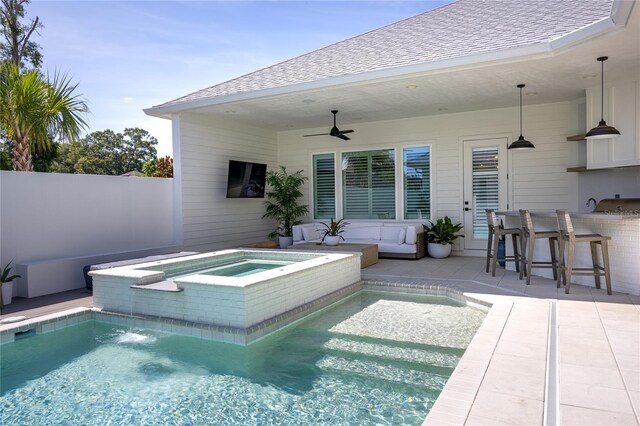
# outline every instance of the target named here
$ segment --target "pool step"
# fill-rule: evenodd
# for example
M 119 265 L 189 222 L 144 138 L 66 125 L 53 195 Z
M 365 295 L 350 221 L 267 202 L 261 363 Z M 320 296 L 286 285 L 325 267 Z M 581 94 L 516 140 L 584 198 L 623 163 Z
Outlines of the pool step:
M 333 373 L 359 376 L 379 381 L 384 381 L 399 384 L 417 386 L 438 391 L 443 389 L 448 379 L 447 376 L 442 375 L 431 372 L 417 370 L 391 364 L 377 362 L 365 359 L 351 359 L 330 355 L 326 355 L 316 362 L 316 366 L 325 371 Z
M 454 354 L 426 349 L 420 349 L 408 347 L 395 346 L 358 340 L 354 340 L 342 338 L 332 338 L 322 345 L 323 350 L 328 350 L 332 353 L 343 353 L 401 362 L 406 363 L 428 364 L 432 366 L 454 369 L 461 357 Z

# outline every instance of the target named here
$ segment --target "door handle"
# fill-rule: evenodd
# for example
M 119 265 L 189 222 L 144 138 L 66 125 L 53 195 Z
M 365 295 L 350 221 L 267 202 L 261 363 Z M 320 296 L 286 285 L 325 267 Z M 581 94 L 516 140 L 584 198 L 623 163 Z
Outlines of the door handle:
M 469 211 L 472 209 L 468 207 L 465 207 L 464 209 L 465 211 Z

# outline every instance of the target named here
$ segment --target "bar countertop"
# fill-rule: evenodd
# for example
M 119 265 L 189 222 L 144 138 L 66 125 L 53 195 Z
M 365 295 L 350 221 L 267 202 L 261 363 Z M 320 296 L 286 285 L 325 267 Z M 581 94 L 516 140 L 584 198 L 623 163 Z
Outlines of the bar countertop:
M 626 213 L 610 212 L 612 213 L 602 212 L 569 212 L 571 218 L 580 219 L 592 219 L 615 220 L 625 220 L 640 219 L 640 212 Z M 555 211 L 530 211 L 531 217 L 556 217 Z M 519 216 L 519 211 L 496 211 L 496 215 L 509 216 Z

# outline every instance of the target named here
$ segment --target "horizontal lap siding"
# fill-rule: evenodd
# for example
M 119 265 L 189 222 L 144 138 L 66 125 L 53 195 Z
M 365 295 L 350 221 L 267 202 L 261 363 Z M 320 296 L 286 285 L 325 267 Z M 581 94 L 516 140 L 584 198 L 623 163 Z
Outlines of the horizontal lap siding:
M 282 132 L 278 134 L 278 157 L 280 163 L 294 170 L 303 169 L 308 177 L 311 173 L 310 158 L 313 153 L 347 150 L 367 150 L 425 143 L 432 145 L 434 219 L 448 215 L 459 223 L 463 220 L 463 148 L 462 140 L 502 134 L 512 134 L 510 142 L 520 134 L 518 108 L 499 109 L 367 123 L 344 124 L 340 127 L 356 130 L 349 141 L 342 141 L 336 138 L 325 137 L 303 138 L 303 134 L 320 133 L 328 129 L 320 128 Z M 566 136 L 577 133 L 570 102 L 525 106 L 523 112 L 524 136 L 535 144 L 536 150 L 528 152 L 509 153 L 510 171 L 511 209 L 526 208 L 538 210 L 543 209 L 569 209 L 570 182 L 566 170 L 572 145 L 566 141 Z M 305 189 L 305 203 L 310 203 L 311 181 Z
M 199 251 L 207 251 L 253 243 L 264 240 L 274 227 L 273 222 L 261 219 L 264 212 L 264 199 L 226 199 L 228 164 L 230 159 L 267 164 L 270 169 L 277 166 L 276 136 L 274 132 L 229 121 L 218 120 L 199 114 L 182 114 L 180 122 L 181 154 L 182 166 L 182 197 L 184 244 L 185 249 Z

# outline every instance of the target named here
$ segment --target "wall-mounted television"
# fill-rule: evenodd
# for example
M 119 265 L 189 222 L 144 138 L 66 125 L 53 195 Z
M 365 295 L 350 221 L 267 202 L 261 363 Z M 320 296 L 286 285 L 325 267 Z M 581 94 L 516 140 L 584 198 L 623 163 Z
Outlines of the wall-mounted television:
M 264 198 L 265 182 L 267 168 L 267 164 L 230 160 L 229 163 L 226 198 Z

